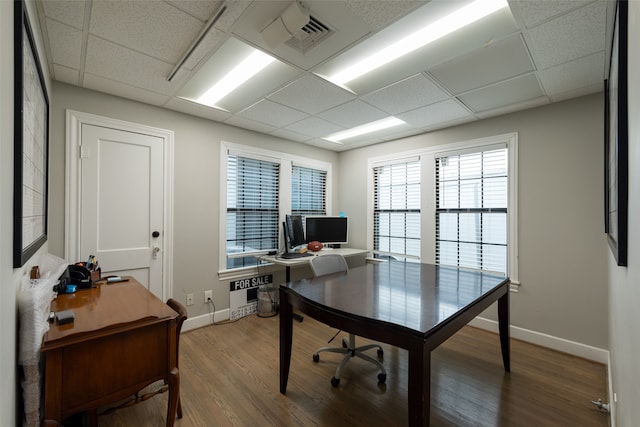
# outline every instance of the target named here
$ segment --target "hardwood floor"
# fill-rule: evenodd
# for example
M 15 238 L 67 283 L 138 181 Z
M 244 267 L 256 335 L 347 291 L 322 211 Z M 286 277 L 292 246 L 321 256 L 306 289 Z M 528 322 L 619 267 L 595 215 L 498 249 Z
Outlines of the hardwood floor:
M 183 333 L 180 342 L 181 397 L 184 417 L 176 421 L 176 427 L 215 426 L 399 426 L 407 425 L 407 351 L 383 344 L 385 366 L 388 371 L 386 386 L 378 385 L 374 366 L 359 360 L 350 361 L 337 388 L 329 384 L 340 355 L 323 353 L 319 363 L 314 363 L 310 355 L 334 334 L 334 330 L 308 317 L 301 323 L 294 322 L 293 355 L 287 394 L 279 394 L 278 317 L 262 318 L 252 315 L 233 323 L 213 325 Z M 511 374 L 503 371 L 498 335 L 467 326 L 435 351 L 432 358 L 431 426 L 609 426 L 609 415 L 597 410 L 591 401 L 600 398 L 607 402 L 606 369 L 603 365 L 514 340 L 511 346 Z M 164 426 L 167 398 L 166 393 L 136 405 L 99 417 L 99 427 L 136 426 Z M 359 338 L 359 345 L 367 341 Z

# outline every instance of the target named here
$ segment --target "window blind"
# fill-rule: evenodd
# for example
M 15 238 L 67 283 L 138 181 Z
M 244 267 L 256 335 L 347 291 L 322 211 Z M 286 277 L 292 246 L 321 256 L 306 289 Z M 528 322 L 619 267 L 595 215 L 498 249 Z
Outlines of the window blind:
M 508 155 L 506 147 L 473 153 L 445 156 L 436 158 L 436 263 L 507 273 Z
M 402 259 L 419 259 L 420 255 L 420 164 L 419 160 L 373 167 L 374 189 L 374 228 L 373 232 L 374 244 L 374 255 L 379 256 L 391 256 Z
M 250 252 L 276 250 L 278 246 L 279 216 L 279 163 L 232 155 L 228 155 L 227 166 L 227 215 L 226 240 L 227 268 L 234 268 L 258 264 L 258 259 Z
M 292 165 L 292 206 L 291 210 L 293 215 L 300 215 L 304 218 L 305 216 L 326 215 L 326 187 L 327 171 Z

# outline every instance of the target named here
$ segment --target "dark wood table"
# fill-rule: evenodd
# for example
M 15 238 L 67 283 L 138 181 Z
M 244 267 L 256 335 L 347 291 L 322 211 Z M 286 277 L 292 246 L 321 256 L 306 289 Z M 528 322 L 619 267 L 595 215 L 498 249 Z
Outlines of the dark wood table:
M 69 294 L 58 295 L 51 305 L 51 311 L 73 310 L 75 318 L 73 323 L 61 325 L 52 324 L 44 339 L 41 351 L 45 357 L 44 410 L 44 425 L 58 425 L 71 415 L 87 410 L 95 414 L 95 408 L 114 403 L 131 396 L 153 382 L 164 379 L 170 388 L 166 424 L 173 427 L 176 414 L 179 392 L 179 376 L 176 357 L 177 335 L 176 331 L 178 314 L 131 277 L 125 282 L 106 284 Z
M 291 282 L 280 286 L 280 393 L 286 393 L 290 365 L 293 329 L 292 314 L 294 308 L 330 326 L 374 340 L 387 343 L 408 350 L 408 420 L 411 427 L 429 425 L 430 402 L 431 352 L 494 302 L 498 301 L 500 340 L 505 371 L 510 371 L 509 322 L 509 279 L 504 276 L 472 270 L 426 264 L 391 261 L 351 269 L 347 272 Z

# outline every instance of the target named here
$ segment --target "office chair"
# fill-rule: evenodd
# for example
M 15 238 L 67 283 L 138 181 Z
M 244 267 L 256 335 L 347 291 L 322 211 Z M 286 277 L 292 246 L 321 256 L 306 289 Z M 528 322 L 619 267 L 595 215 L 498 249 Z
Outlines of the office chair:
M 319 352 L 328 352 L 344 354 L 343 358 L 336 369 L 335 375 L 331 380 L 332 386 L 337 387 L 340 381 L 341 373 L 347 362 L 354 357 L 358 357 L 377 366 L 380 371 L 378 375 L 378 383 L 383 384 L 386 380 L 386 372 L 384 367 L 380 362 L 383 358 L 383 350 L 381 346 L 377 344 L 372 344 L 356 347 L 354 334 L 350 333 L 348 339 L 343 336 L 342 343 L 342 347 L 323 347 L 317 350 L 313 355 L 313 362 L 319 362 Z M 329 254 L 313 257 L 309 263 L 315 277 L 330 274 L 348 271 L 348 266 L 344 257 L 338 254 Z M 364 352 L 373 348 L 377 348 L 377 360 Z

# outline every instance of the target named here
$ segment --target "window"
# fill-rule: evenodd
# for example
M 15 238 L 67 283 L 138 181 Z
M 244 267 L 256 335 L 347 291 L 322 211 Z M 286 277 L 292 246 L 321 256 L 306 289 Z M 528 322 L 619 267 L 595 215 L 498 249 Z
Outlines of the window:
M 436 263 L 507 273 L 508 175 L 508 155 L 506 147 L 493 150 L 437 157 L 435 161 L 436 184 Z
M 260 257 L 268 252 L 278 250 L 281 245 L 282 222 L 286 214 L 315 215 L 323 215 L 330 211 L 330 199 L 331 167 L 330 163 L 300 157 L 264 149 L 223 142 L 221 146 L 221 200 L 225 201 L 220 208 L 220 234 L 225 240 L 221 242 L 220 263 L 221 269 L 232 270 L 243 268 L 255 267 L 261 263 Z M 229 278 L 237 273 L 229 272 Z
M 278 196 L 279 180 L 279 163 L 229 155 L 227 159 L 227 216 L 226 237 L 227 268 L 234 268 L 257 264 L 258 260 L 253 256 L 245 256 L 262 250 L 274 250 L 278 248 L 279 212 L 279 200 Z M 242 256 L 234 257 L 234 253 Z
M 403 259 L 420 259 L 420 164 L 418 159 L 406 162 L 396 163 L 374 167 L 373 172 L 374 187 L 373 236 L 374 253 L 377 257 L 388 256 Z
M 423 148 L 369 159 L 369 186 L 368 247 L 378 257 L 387 257 L 502 272 L 508 275 L 512 283 L 512 289 L 516 290 L 518 285 L 517 180 L 517 133 L 512 133 L 479 139 Z
M 292 167 L 292 203 L 291 210 L 292 214 L 301 215 L 302 217 L 309 216 L 326 215 L 326 181 L 327 171 L 315 169 L 299 166 L 294 164 Z

